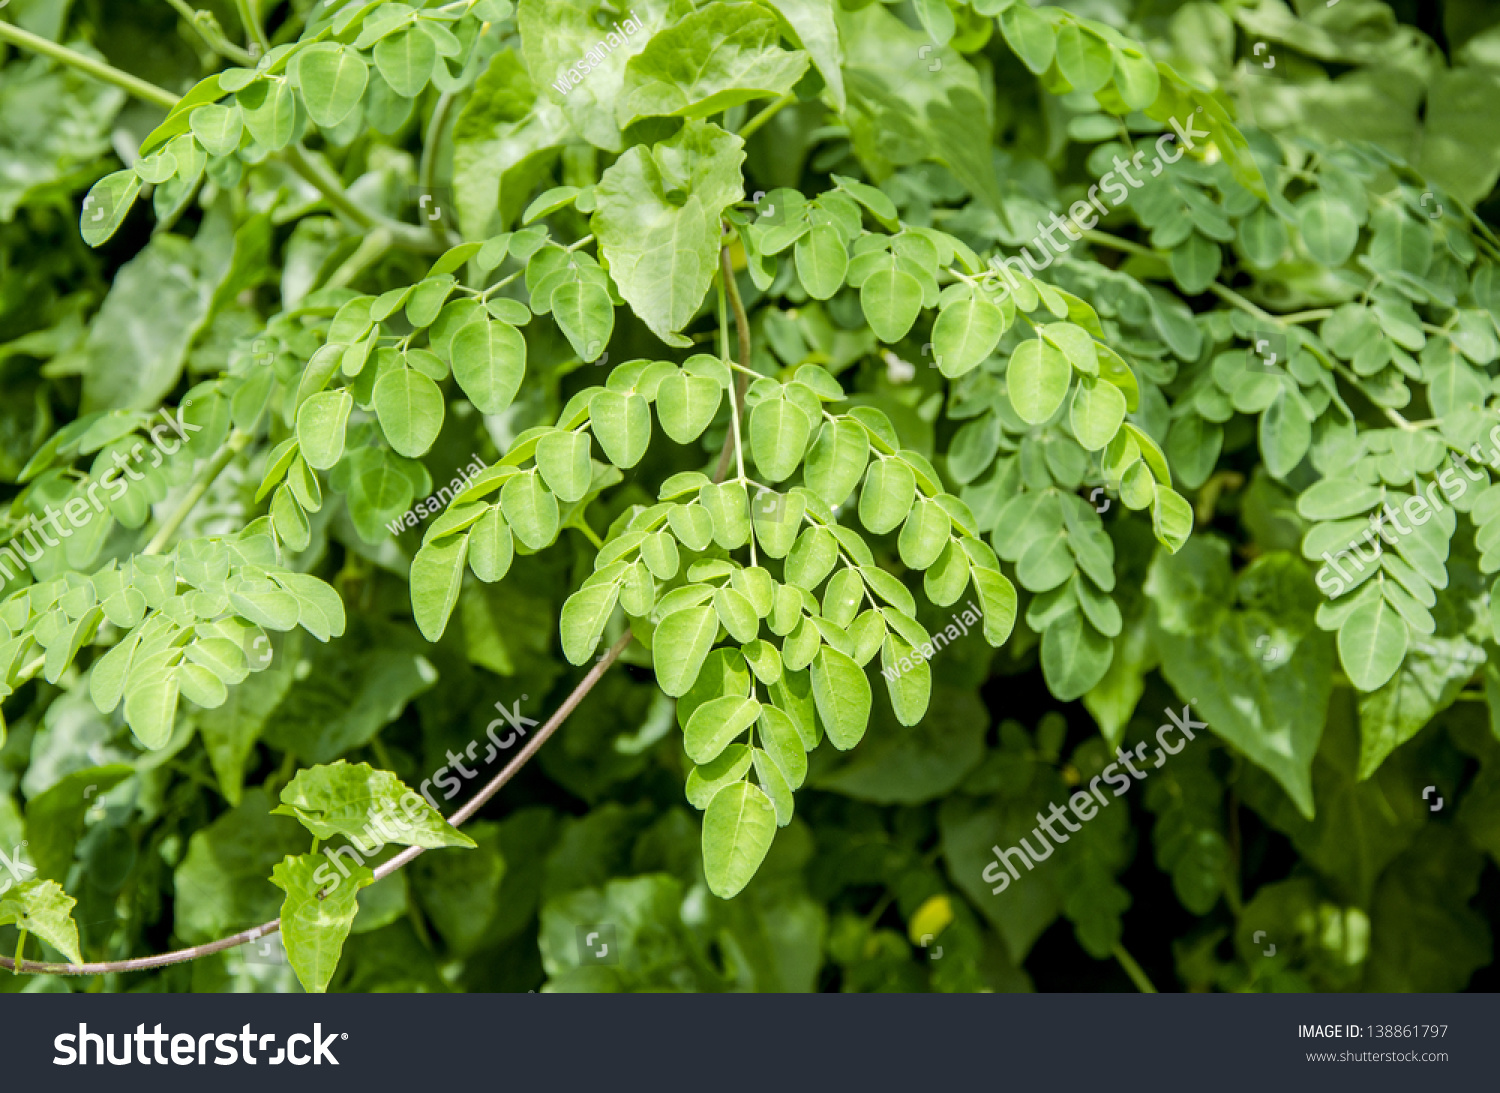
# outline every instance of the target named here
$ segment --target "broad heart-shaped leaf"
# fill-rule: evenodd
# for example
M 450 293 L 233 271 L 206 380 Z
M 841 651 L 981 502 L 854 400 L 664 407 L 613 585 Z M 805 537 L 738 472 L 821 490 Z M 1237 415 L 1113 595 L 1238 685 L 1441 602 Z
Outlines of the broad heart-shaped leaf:
M 632 56 L 644 49 L 658 30 L 671 26 L 694 11 L 691 0 L 638 0 L 627 19 L 619 8 L 605 5 L 604 0 L 521 0 L 516 13 L 526 70 L 530 75 L 523 88 L 528 104 L 533 96 L 532 83 L 561 108 L 572 131 L 597 147 L 618 153 L 624 146 L 616 117 L 627 63 Z M 622 24 L 614 40 L 603 40 L 616 19 Z M 518 93 L 507 88 L 506 95 Z
M 142 181 L 135 171 L 127 169 L 109 174 L 95 183 L 84 200 L 80 216 L 80 232 L 85 242 L 91 247 L 97 247 L 112 237 L 133 205 L 141 189 Z
M 280 793 L 280 804 L 272 813 L 294 816 L 317 838 L 324 840 L 339 836 L 357 839 L 361 845 L 393 843 L 428 848 L 454 846 L 474 848 L 475 842 L 450 824 L 433 806 L 389 771 L 377 770 L 365 763 L 351 764 L 341 759 L 331 764 L 316 766 L 299 771 Z
M 812 691 L 818 715 L 832 743 L 840 750 L 848 750 L 858 744 L 867 728 L 872 703 L 872 690 L 866 673 L 850 656 L 824 645 L 819 651 L 811 666 Z
M 444 420 L 445 404 L 440 388 L 431 378 L 414 369 L 399 367 L 388 371 L 376 382 L 373 392 L 374 407 L 383 432 L 393 448 L 401 455 L 414 458 L 425 454 L 436 440 Z
M 702 842 L 704 873 L 711 891 L 720 898 L 728 899 L 738 894 L 752 879 L 768 851 L 776 830 L 776 812 L 770 800 L 761 789 L 747 782 L 734 782 L 720 790 L 709 804 L 704 816 Z
M 374 60 L 381 75 L 396 94 L 404 98 L 413 98 L 423 89 L 431 78 L 437 55 L 435 43 L 430 35 L 424 31 L 421 23 L 417 22 L 376 42 L 373 52 Z
M 890 264 L 878 270 L 865 279 L 860 288 L 861 307 L 871 329 L 882 342 L 891 343 L 899 342 L 911 328 L 921 309 L 923 296 L 920 282 L 911 274 L 897 267 L 893 259 Z
M 525 339 L 513 326 L 501 321 L 479 321 L 462 326 L 451 340 L 451 357 L 455 379 L 469 399 L 482 414 L 498 414 L 511 405 L 520 387 L 526 369 L 527 349 Z
M 77 902 L 55 881 L 37 877 L 15 883 L 7 876 L 5 889 L 0 889 L 0 925 L 12 925 L 47 942 L 74 963 L 82 963 L 77 927 L 72 918 L 72 910 Z
M 359 909 L 357 898 L 359 890 L 373 883 L 373 872 L 364 864 L 347 865 L 340 858 L 338 870 L 321 854 L 305 854 L 297 857 L 288 856 L 273 868 L 271 882 L 286 892 L 280 914 L 280 930 L 288 960 L 305 990 L 311 993 L 324 993 L 337 967 L 342 949 Z
M 751 452 L 758 470 L 771 483 L 779 482 L 790 476 L 800 465 L 811 427 L 807 414 L 795 403 L 783 398 L 768 398 L 757 404 L 751 411 L 749 428 Z
M 773 14 L 752 3 L 716 3 L 702 8 L 672 26 L 656 32 L 644 49 L 628 61 L 617 114 L 622 130 L 639 118 L 655 116 L 705 117 L 757 98 L 785 95 L 808 68 L 808 55 L 779 48 L 780 30 Z
M 1334 658 L 1333 640 L 1313 622 L 1313 608 L 1320 598 L 1305 564 L 1281 551 L 1261 556 L 1235 578 L 1230 572 L 1228 543 L 1210 534 L 1196 535 L 1174 556 L 1159 550 L 1150 567 L 1144 590 L 1155 608 L 1153 638 L 1161 654 L 1161 670 L 1180 698 L 1191 705 L 1196 717 L 1278 781 L 1304 817 L 1314 816 L 1311 767 L 1328 714 Z M 1266 659 L 1267 634 L 1281 654 Z
M 1006 328 L 1004 313 L 976 289 L 941 310 L 933 328 L 933 354 L 940 370 L 945 377 L 956 378 L 967 373 L 984 361 L 994 350 Z
M 1118 431 L 1126 412 L 1126 398 L 1122 391 L 1112 383 L 1089 376 L 1081 376 L 1070 413 L 1070 423 L 1076 438 L 1085 449 L 1092 451 L 1103 449 Z
M 843 56 L 835 16 L 837 5 L 826 0 L 769 0 L 771 6 L 787 21 L 800 45 L 807 52 L 826 85 L 827 101 L 841 114 L 845 108 L 846 100 L 842 71 Z
M 614 466 L 625 469 L 635 466 L 644 455 L 649 445 L 651 434 L 651 420 L 649 402 L 639 394 L 625 394 L 600 388 L 592 395 L 589 405 L 591 429 L 606 457 Z
M 592 475 L 589 437 L 587 433 L 557 430 L 541 437 L 536 450 L 536 465 L 545 483 L 562 502 L 571 503 L 580 500 L 588 491 Z
M 302 456 L 311 467 L 318 469 L 329 469 L 339 462 L 345 447 L 345 426 L 354 401 L 346 389 L 316 393 L 303 402 L 297 413 L 297 436 Z
M 1048 421 L 1061 405 L 1069 390 L 1072 368 L 1066 356 L 1052 345 L 1040 339 L 1033 339 L 1022 343 L 1011 355 L 1006 372 L 1006 380 L 1010 401 L 1018 416 L 1028 424 L 1037 425 Z
M 614 306 L 605 287 L 595 282 L 576 280 L 563 283 L 553 290 L 550 301 L 551 314 L 581 359 L 586 363 L 596 360 L 608 345 L 614 323 Z
M 1348 615 L 1338 633 L 1339 658 L 1350 680 L 1361 692 L 1376 690 L 1392 678 L 1406 656 L 1410 638 L 1408 625 L 1393 606 L 1381 595 L 1367 600 Z
M 1360 746 L 1357 779 L 1367 779 L 1378 770 L 1392 751 L 1417 734 L 1434 716 L 1453 703 L 1468 680 L 1484 663 L 1485 654 L 1482 648 L 1464 636 L 1427 636 L 1410 649 L 1394 677 L 1371 693 L 1359 695 Z M 1489 676 L 1493 669 L 1486 669 L 1486 686 L 1490 687 Z
M 414 618 L 420 631 L 428 641 L 435 642 L 440 639 L 457 601 L 462 582 L 469 538 L 467 533 L 424 545 L 412 559 L 409 578 Z
M 698 438 L 712 421 L 717 412 L 723 397 L 723 388 L 716 380 L 703 376 L 680 373 L 665 378 L 658 387 L 656 400 L 658 416 L 664 432 L 673 440 L 680 444 L 690 443 Z
M 646 325 L 667 344 L 685 348 L 691 341 L 677 333 L 695 315 L 707 292 L 718 265 L 720 215 L 728 205 L 743 198 L 740 169 L 744 158 L 743 140 L 707 122 L 692 119 L 671 139 L 650 147 L 635 144 L 605 171 L 595 190 L 596 207 L 590 223 L 620 293 Z
M 331 128 L 343 121 L 359 104 L 368 82 L 369 75 L 366 63 L 356 51 L 334 43 L 321 42 L 306 47 L 297 54 L 296 77 L 309 117 L 321 128 Z
M 841 505 L 857 485 L 866 468 L 870 448 L 868 435 L 863 427 L 845 417 L 835 421 L 825 421 L 808 453 L 804 469 L 804 483 L 829 505 Z
M 652 656 L 658 684 L 668 696 L 677 697 L 684 695 L 693 684 L 718 633 L 719 625 L 718 616 L 712 607 L 694 607 L 672 612 L 661 620 L 652 638 Z
M 560 629 L 563 652 L 571 664 L 580 665 L 586 663 L 594 652 L 618 598 L 619 586 L 611 581 L 579 588 L 564 603 L 560 618 Z

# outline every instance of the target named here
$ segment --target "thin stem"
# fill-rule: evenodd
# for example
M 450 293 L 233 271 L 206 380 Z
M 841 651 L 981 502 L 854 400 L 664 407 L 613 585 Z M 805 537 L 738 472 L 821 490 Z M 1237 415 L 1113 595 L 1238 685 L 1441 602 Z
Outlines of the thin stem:
M 1140 256 L 1159 258 L 1163 256 L 1142 245 L 1105 232 L 1085 228 L 1082 232 L 1083 238 L 1093 243 Z
M 255 59 L 249 52 L 229 41 L 220 34 L 210 34 L 207 24 L 200 21 L 200 16 L 206 13 L 196 11 L 183 0 L 167 0 L 167 2 L 212 51 L 240 66 L 247 67 L 254 67 Z
M 374 216 L 354 203 L 343 189 L 342 185 L 327 170 L 323 165 L 313 158 L 301 144 L 288 145 L 284 152 L 287 163 L 301 177 L 317 189 L 332 208 L 346 216 L 361 228 L 370 229 L 376 224 Z
M 796 100 L 794 95 L 786 94 L 762 110 L 745 124 L 738 133 L 742 140 L 747 140 L 781 110 Z
M 589 525 L 581 520 L 571 525 L 574 529 L 579 531 L 593 545 L 596 550 L 603 549 L 604 543 Z
M 374 229 L 362 239 L 358 247 L 332 274 L 324 287 L 329 288 L 342 288 L 347 286 L 367 268 L 382 257 L 391 246 L 394 241 L 389 231 L 383 227 Z
M 424 135 L 419 170 L 420 193 L 434 195 L 434 180 L 437 163 L 436 151 L 456 97 L 452 92 L 442 92 L 435 106 Z M 446 242 L 442 220 L 438 219 L 429 221 L 430 230 L 437 239 Z
M 1283 315 L 1279 317 L 1282 322 L 1290 324 L 1298 324 L 1323 319 L 1334 313 L 1332 308 L 1317 308 Z
M 1158 993 L 1151 981 L 1139 964 L 1128 952 L 1122 944 L 1117 944 L 1113 951 L 1113 955 L 1140 992 L 1146 994 L 1154 994 Z
M 142 553 L 148 555 L 158 554 L 165 548 L 191 511 L 202 498 L 218 476 L 228 465 L 250 442 L 252 435 L 235 429 L 226 444 L 219 450 L 205 467 L 177 509 L 163 524 Z
M 434 253 L 446 247 L 444 240 L 435 240 L 426 232 L 411 225 L 403 224 L 380 217 L 359 206 L 350 198 L 340 182 L 317 158 L 310 155 L 300 143 L 288 146 L 279 153 L 292 170 L 319 191 L 332 209 L 348 218 L 358 227 L 368 231 L 378 225 L 389 233 L 393 240 L 408 249 L 423 253 Z
M 739 450 L 739 417 L 743 410 L 750 375 L 754 374 L 750 368 L 751 346 L 749 324 L 733 273 L 731 257 L 727 247 L 721 247 L 720 262 L 721 291 L 726 293 L 735 316 L 741 358 L 732 406 L 732 433 L 726 437 L 713 480 L 717 483 L 722 481 L 727 471 L 732 446 L 736 455 L 740 455 L 739 477 L 744 478 L 742 459 Z M 727 332 L 721 322 L 721 358 L 733 365 L 729 358 L 727 343 Z
M 169 110 L 176 106 L 179 97 L 160 87 L 101 61 L 89 57 L 0 19 L 0 42 L 7 42 L 54 59 L 122 89 L 145 101 Z
M 29 932 L 23 927 L 19 932 L 19 938 L 14 959 L 11 968 L 13 975 L 21 974 L 17 969 L 24 963 L 23 958 L 25 943 Z
M 78 964 L 43 963 L 0 958 L 0 967 L 34 974 L 89 975 L 147 970 L 184 962 L 239 946 L 279 930 L 279 918 L 218 940 L 189 948 L 122 961 Z M 634 638 L 628 631 L 604 654 L 524 748 L 482 789 L 449 819 L 455 828 L 467 821 L 511 779 L 568 717 Z M 403 852 L 377 867 L 373 874 L 377 880 L 389 875 L 422 853 L 421 847 L 409 847 Z
M 340 183 L 299 145 L 293 145 L 276 153 L 300 176 L 320 192 L 331 207 L 367 231 L 380 222 L 403 247 L 422 253 L 435 253 L 443 249 L 443 243 L 430 238 L 427 233 L 413 226 L 386 221 L 361 208 L 350 199 Z M 0 42 L 7 42 L 52 58 L 129 92 L 142 100 L 170 110 L 178 104 L 179 97 L 164 89 L 107 64 L 88 57 L 0 20 Z
M 1210 291 L 1224 300 L 1254 316 L 1264 321 L 1273 323 L 1279 326 L 1285 324 L 1285 320 L 1271 314 L 1251 302 L 1240 294 L 1217 282 L 1213 282 L 1208 286 Z
M 236 9 L 247 36 L 254 43 L 259 47 L 262 55 L 270 50 L 270 44 L 258 17 L 251 7 L 251 0 L 236 0 Z

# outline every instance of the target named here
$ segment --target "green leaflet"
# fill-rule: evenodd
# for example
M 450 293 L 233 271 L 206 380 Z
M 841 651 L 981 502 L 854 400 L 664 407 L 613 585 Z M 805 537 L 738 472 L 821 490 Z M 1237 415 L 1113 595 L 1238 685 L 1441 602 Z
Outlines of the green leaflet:
M 592 431 L 607 459 L 617 467 L 628 468 L 635 466 L 645 454 L 651 438 L 651 421 L 649 405 L 644 397 L 638 394 L 625 395 L 607 390 L 598 390 L 592 397 L 589 408 Z
M 436 641 L 442 635 L 457 601 L 462 582 L 469 541 L 469 535 L 458 535 L 443 541 L 424 545 L 413 558 L 410 577 L 413 614 L 418 627 L 429 641 Z
M 941 310 L 933 328 L 933 355 L 943 375 L 953 379 L 966 374 L 986 359 L 993 352 L 1006 328 L 1004 312 L 979 293 L 971 290 L 968 294 Z
M 381 75 L 395 93 L 403 98 L 413 98 L 424 88 L 430 79 L 437 56 L 436 46 L 431 36 L 424 30 L 420 21 L 376 42 L 373 53 L 374 59 Z
M 750 413 L 749 434 L 751 452 L 757 468 L 767 481 L 777 483 L 790 476 L 801 463 L 810 432 L 811 423 L 802 409 L 788 399 L 770 398 L 759 402 Z
M 440 432 L 445 412 L 445 406 L 441 391 L 433 380 L 415 369 L 398 368 L 387 372 L 376 381 L 373 394 L 375 409 L 383 431 L 394 449 L 403 456 L 417 457 L 429 450 Z
M 820 650 L 812 664 L 812 689 L 819 716 L 834 746 L 841 750 L 848 750 L 861 740 L 868 724 L 872 700 L 870 683 L 864 671 L 846 654 L 825 646 Z
M 334 43 L 323 42 L 307 47 L 298 54 L 295 77 L 310 117 L 319 127 L 330 128 L 345 120 L 359 103 L 369 79 L 368 65 L 356 52 Z
M 711 892 L 727 900 L 738 894 L 749 882 L 764 859 L 775 834 L 776 812 L 770 800 L 762 790 L 746 782 L 734 782 L 719 791 L 711 801 L 704 816 L 702 841 L 704 869 Z
M 1345 620 L 1338 633 L 1338 648 L 1340 660 L 1351 681 L 1362 691 L 1373 691 L 1385 684 L 1400 666 L 1407 652 L 1409 638 L 1407 625 L 1392 606 L 1382 597 L 1374 597 L 1356 608 Z
M 1040 424 L 1050 419 L 1062 404 L 1068 393 L 1072 371 L 1067 357 L 1055 347 L 1039 339 L 1023 342 L 1012 354 L 1006 372 L 1006 379 L 1011 405 L 1022 420 L 1030 424 Z
M 852 420 L 840 419 L 822 424 L 805 461 L 804 478 L 807 486 L 830 505 L 841 505 L 853 490 L 864 473 L 869 456 L 870 446 L 867 432 Z
M 657 390 L 657 411 L 663 431 L 677 443 L 685 444 L 697 439 L 714 419 L 723 397 L 723 390 L 719 383 L 708 377 L 684 374 L 666 377 Z
M 526 342 L 514 327 L 499 321 L 479 321 L 464 325 L 452 337 L 451 356 L 454 375 L 465 394 L 481 413 L 498 414 L 509 406 L 518 392 L 526 367 Z
M 123 170 L 107 175 L 94 184 L 83 202 L 79 223 L 82 236 L 89 246 L 98 247 L 114 235 L 133 205 L 141 187 L 141 178 L 133 170 Z
M 312 468 L 327 469 L 335 465 L 343 455 L 345 441 L 345 426 L 354 401 L 346 390 L 319 392 L 303 402 L 297 413 L 297 436 L 303 457 Z
M 674 697 L 683 695 L 692 686 L 717 635 L 719 624 L 717 616 L 711 607 L 693 607 L 667 614 L 657 626 L 652 642 L 652 659 L 658 682 L 664 692 Z

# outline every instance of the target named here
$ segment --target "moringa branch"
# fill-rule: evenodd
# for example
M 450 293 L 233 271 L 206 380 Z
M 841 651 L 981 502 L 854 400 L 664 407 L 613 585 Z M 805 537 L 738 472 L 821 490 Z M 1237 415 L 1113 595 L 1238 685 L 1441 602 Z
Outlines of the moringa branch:
M 170 952 L 118 961 L 77 964 L 22 961 L 18 970 L 15 959 L 0 956 L 0 968 L 30 974 L 89 975 L 150 970 L 188 961 L 227 950 L 279 931 L 279 918 L 218 940 Z M 511 780 L 572 713 L 633 639 L 629 631 L 604 653 L 558 708 L 517 755 L 449 819 L 455 827 L 462 825 Z M 407 864 L 424 851 L 422 847 L 409 847 L 374 870 L 375 879 L 381 879 Z

